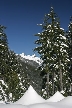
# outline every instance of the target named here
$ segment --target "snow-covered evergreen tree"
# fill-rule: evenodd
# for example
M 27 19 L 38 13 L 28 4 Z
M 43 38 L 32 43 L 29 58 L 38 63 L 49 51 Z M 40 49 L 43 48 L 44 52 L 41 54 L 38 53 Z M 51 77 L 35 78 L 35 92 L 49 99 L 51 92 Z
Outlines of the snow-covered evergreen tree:
M 7 88 L 5 93 L 7 94 L 7 101 L 13 101 L 17 100 L 17 99 L 19 96 L 18 92 L 19 94 L 18 90 L 19 88 L 18 84 L 19 86 L 19 79 L 18 74 L 20 69 L 19 68 L 17 59 L 15 53 L 13 51 L 9 50 L 8 59 L 7 63 L 6 61 L 7 65 L 7 73 L 5 75 L 5 83 L 7 84 L 8 88 Z M 16 94 L 16 92 L 17 92 L 17 93 Z
M 7 37 L 4 30 L 7 28 L 2 25 L 0 25 L 0 94 L 2 98 L 2 100 L 5 100 L 5 92 L 6 88 L 5 84 L 4 80 L 5 82 L 5 76 L 4 75 L 6 74 L 7 70 L 7 63 L 6 65 L 8 54 L 8 42 Z
M 3 75 L 6 70 L 6 68 L 5 68 L 8 54 L 8 46 L 7 37 L 4 31 L 5 29 L 5 27 L 1 25 L 0 26 L 0 73 L 3 79 Z
M 63 35 L 65 34 L 63 29 L 60 26 L 59 18 L 58 17 L 54 11 L 53 7 L 51 7 L 50 13 L 45 15 L 44 21 L 43 24 L 37 24 L 41 26 L 42 26 L 42 32 L 35 35 L 39 37 L 39 39 L 35 41 L 35 44 L 40 45 L 33 50 L 36 51 L 40 54 L 40 58 L 44 61 L 43 62 L 40 68 L 42 74 L 43 71 L 44 73 L 44 74 L 43 78 L 47 79 L 46 82 L 46 88 L 45 86 L 46 91 L 45 93 L 47 97 L 45 98 L 49 98 L 49 95 L 53 95 L 57 90 L 62 91 L 64 89 L 66 89 L 65 84 L 66 84 L 65 82 L 67 78 L 67 65 L 69 61 L 68 56 L 67 50 L 68 48 L 67 44 L 67 40 L 65 36 Z M 64 86 L 63 84 L 64 81 Z M 51 90 L 51 94 L 50 92 Z M 47 91 L 47 95 L 46 93 Z
M 9 49 L 8 44 L 7 36 L 6 35 L 4 30 L 5 28 L 4 26 L 0 25 L 0 94 L 1 100 L 6 101 L 11 101 L 13 102 L 19 99 L 23 94 L 26 90 L 27 88 L 24 84 L 23 86 L 22 79 L 21 77 L 20 79 L 21 73 L 24 77 L 25 79 L 24 69 L 23 71 L 22 66 L 17 57 L 15 53 Z M 27 85 L 26 82 L 27 81 L 23 79 L 26 85 Z
M 57 21 L 57 25 L 56 29 L 57 29 L 55 33 L 55 37 L 54 46 L 55 47 L 54 50 L 56 57 L 56 61 L 55 59 L 54 65 L 56 76 L 57 74 L 59 75 L 55 78 L 58 78 L 57 81 L 59 80 L 60 84 L 60 87 L 59 90 L 57 86 L 57 90 L 62 91 L 64 91 L 66 94 L 69 90 L 70 84 L 70 80 L 67 68 L 68 68 L 68 65 L 70 61 L 69 59 L 68 52 L 67 51 L 69 47 L 68 46 L 68 42 L 66 36 L 65 38 L 65 33 L 63 29 L 61 28 L 59 23 Z
M 56 13 L 54 13 L 53 7 L 51 7 L 50 14 L 46 14 L 44 20 L 43 24 L 39 24 L 41 27 L 42 25 L 42 33 L 39 33 L 35 35 L 40 37 L 39 38 L 36 42 L 35 40 L 35 44 L 36 44 L 40 45 L 33 50 L 36 51 L 40 54 L 40 56 L 43 61 L 41 68 L 42 72 L 43 72 L 43 71 L 47 73 L 47 76 L 45 77 L 47 77 L 46 90 L 48 96 L 46 97 L 49 97 L 49 93 L 50 89 L 49 91 L 49 86 L 50 84 L 52 88 L 52 83 L 48 83 L 51 82 L 51 79 L 49 79 L 49 75 L 50 77 L 49 73 L 50 74 L 52 75 L 51 76 L 55 77 L 51 74 L 54 74 L 53 69 L 52 71 L 52 66 L 54 62 L 54 59 L 52 58 L 54 53 L 53 44 L 54 46 L 53 40 L 55 36 L 55 33 L 54 33 L 57 20 L 57 16 Z M 53 83 L 54 85 L 54 82 Z
M 68 47 L 69 45 L 68 51 L 70 62 L 68 66 L 69 66 L 68 70 L 69 72 L 69 76 L 71 81 L 70 90 L 71 94 L 69 95 L 72 95 L 72 15 L 70 18 L 70 22 L 68 26 L 68 30 L 67 31 L 66 36 L 68 40 Z
M 26 83 L 28 83 L 25 78 L 26 76 L 24 71 L 22 67 L 22 65 L 19 60 L 17 56 L 14 52 L 14 51 L 9 50 L 7 66 L 7 72 L 5 76 L 5 82 L 8 87 L 5 92 L 7 96 L 6 99 L 7 97 L 7 101 L 11 102 L 9 101 L 13 102 L 18 100 L 24 93 L 27 89 L 28 87 L 27 86 L 28 84 Z

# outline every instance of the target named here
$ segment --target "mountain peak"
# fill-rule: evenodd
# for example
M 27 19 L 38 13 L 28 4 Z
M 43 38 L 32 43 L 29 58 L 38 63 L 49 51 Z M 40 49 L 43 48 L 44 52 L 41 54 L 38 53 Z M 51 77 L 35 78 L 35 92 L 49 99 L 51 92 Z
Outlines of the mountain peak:
M 19 55 L 21 56 L 21 57 L 29 60 L 33 60 L 34 61 L 40 65 L 42 62 L 42 61 L 38 56 L 37 58 L 35 54 L 31 55 L 26 55 L 23 53 Z

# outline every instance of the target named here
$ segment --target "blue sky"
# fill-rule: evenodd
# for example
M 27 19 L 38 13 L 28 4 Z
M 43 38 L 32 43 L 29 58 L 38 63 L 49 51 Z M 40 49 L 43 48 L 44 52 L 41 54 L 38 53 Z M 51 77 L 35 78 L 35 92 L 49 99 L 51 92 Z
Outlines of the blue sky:
M 72 0 L 1 0 L 0 3 L 0 24 L 1 24 L 7 27 L 6 31 L 5 31 L 7 35 L 8 40 L 10 49 L 16 51 L 14 52 L 18 54 L 25 53 L 26 55 L 30 55 L 34 54 L 33 50 L 31 49 L 34 49 L 36 45 L 34 43 L 37 38 L 33 35 L 39 32 L 41 32 L 41 30 L 42 28 L 36 25 L 43 22 L 44 15 L 50 11 L 50 7 L 53 6 L 54 8 L 54 10 L 58 15 L 60 19 L 61 23 L 61 27 L 63 27 L 66 31 L 69 21 L 69 19 L 72 14 Z M 37 55 L 38 57 L 38 54 Z

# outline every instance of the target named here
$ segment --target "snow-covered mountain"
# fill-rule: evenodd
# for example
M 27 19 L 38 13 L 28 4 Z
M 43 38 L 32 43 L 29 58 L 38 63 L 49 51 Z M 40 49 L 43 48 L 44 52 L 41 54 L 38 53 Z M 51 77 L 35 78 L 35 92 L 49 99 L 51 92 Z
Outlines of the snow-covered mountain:
M 37 69 L 42 62 L 42 60 L 38 57 L 35 56 L 35 54 L 31 56 L 30 55 L 26 55 L 23 53 L 21 54 L 16 54 L 19 59 L 20 61 L 21 59 L 20 63 L 21 61 L 22 67 L 24 71 L 30 79 L 31 83 L 30 81 L 31 84 L 37 92 L 38 93 L 40 94 L 41 90 L 42 82 L 42 77 L 40 75 L 40 71 L 37 70 Z M 36 76 L 37 76 L 37 77 L 36 78 Z
M 26 59 L 34 61 L 38 63 L 39 64 L 43 63 L 42 62 L 42 61 L 38 56 L 37 58 L 35 54 L 31 55 L 33 56 L 29 55 L 25 55 L 23 52 L 21 55 L 20 53 L 20 56 Z
M 26 63 L 27 63 L 33 66 L 37 66 L 41 64 L 42 62 L 42 61 L 38 56 L 37 58 L 35 54 L 31 55 L 26 55 L 23 53 L 21 54 L 15 54 L 17 55 L 21 58 L 20 59 Z

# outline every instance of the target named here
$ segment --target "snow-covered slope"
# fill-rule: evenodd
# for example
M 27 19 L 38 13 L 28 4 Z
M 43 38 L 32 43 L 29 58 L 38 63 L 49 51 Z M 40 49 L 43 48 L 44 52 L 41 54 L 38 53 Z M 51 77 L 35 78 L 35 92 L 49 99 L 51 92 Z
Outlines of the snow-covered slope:
M 48 102 L 57 102 L 65 98 L 58 90 L 53 96 L 46 100 Z
M 13 104 L 18 104 L 27 105 L 32 104 L 45 102 L 45 101 L 42 97 L 38 95 L 36 91 L 34 90 L 32 86 L 30 86 L 23 96 L 17 101 Z

